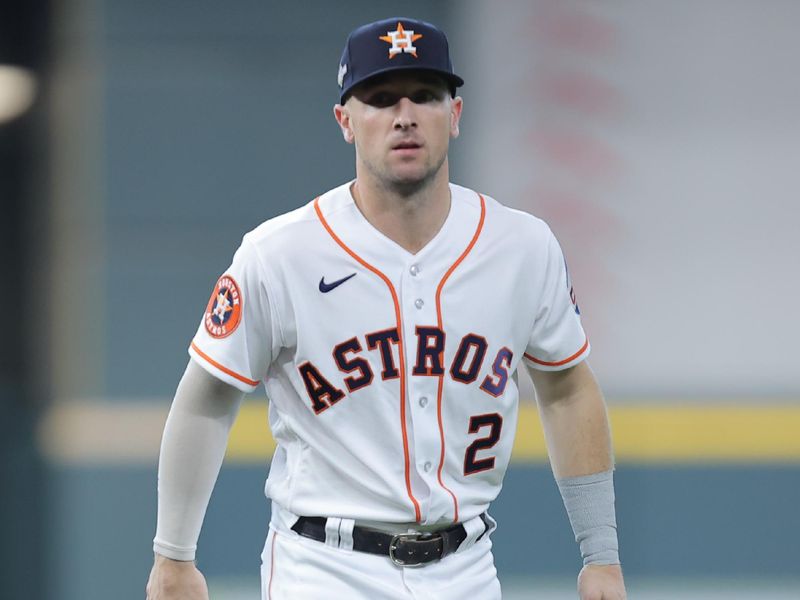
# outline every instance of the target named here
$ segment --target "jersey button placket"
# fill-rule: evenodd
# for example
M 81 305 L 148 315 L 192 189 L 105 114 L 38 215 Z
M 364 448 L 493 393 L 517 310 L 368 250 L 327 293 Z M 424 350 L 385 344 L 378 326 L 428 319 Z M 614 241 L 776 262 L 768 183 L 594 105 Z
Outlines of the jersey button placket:
M 437 320 L 433 298 L 434 290 L 429 287 L 437 283 L 424 275 L 423 265 L 417 262 L 407 264 L 403 279 L 403 288 L 404 304 L 407 308 L 404 315 L 405 335 L 408 342 L 409 384 L 410 414 L 413 432 L 415 462 L 417 471 L 433 492 L 436 488 L 431 477 L 435 477 L 436 471 L 435 457 L 439 455 L 440 450 L 438 428 L 435 411 L 431 412 L 430 407 L 437 394 L 438 388 L 438 377 L 423 375 L 413 375 L 412 371 L 417 362 L 419 340 L 416 330 L 418 326 L 428 327 L 436 326 Z

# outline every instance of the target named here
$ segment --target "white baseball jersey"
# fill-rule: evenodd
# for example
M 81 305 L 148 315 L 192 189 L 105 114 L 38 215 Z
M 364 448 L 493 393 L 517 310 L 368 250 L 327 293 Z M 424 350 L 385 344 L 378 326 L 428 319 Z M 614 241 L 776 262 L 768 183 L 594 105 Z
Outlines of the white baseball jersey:
M 270 403 L 270 426 L 278 445 L 266 485 L 266 495 L 294 514 L 404 523 L 437 524 L 468 520 L 480 514 L 498 494 L 510 458 L 518 412 L 517 367 L 524 358 L 536 369 L 555 370 L 574 366 L 590 353 L 561 249 L 545 222 L 451 183 L 451 209 L 439 233 L 421 250 L 413 255 L 373 228 L 355 205 L 348 182 L 299 209 L 270 220 L 245 235 L 231 265 L 218 282 L 189 353 L 208 372 L 248 393 L 263 380 Z

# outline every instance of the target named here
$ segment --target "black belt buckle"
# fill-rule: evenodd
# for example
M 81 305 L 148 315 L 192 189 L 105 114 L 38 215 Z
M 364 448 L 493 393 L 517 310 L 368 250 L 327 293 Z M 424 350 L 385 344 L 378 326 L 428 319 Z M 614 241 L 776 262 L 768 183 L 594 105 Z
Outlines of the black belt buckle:
M 437 539 L 441 539 L 441 535 L 428 532 L 417 533 L 394 534 L 389 545 L 389 557 L 394 564 L 401 567 L 420 567 L 441 557 L 441 545 L 438 552 L 435 551 Z M 408 553 L 411 556 L 418 554 L 415 560 L 404 560 L 395 555 L 400 545 L 410 544 L 413 545 L 419 544 L 420 547 L 414 550 L 409 550 Z M 427 552 L 423 549 L 427 546 Z

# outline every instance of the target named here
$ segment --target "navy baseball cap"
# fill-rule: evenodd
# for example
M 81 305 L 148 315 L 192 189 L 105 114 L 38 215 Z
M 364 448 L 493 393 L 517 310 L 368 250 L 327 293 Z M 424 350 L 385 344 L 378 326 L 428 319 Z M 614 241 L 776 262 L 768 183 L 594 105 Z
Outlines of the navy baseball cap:
M 363 25 L 349 34 L 339 65 L 338 81 L 340 89 L 340 103 L 344 102 L 351 90 L 357 85 L 374 76 L 389 72 L 403 70 L 425 70 L 441 75 L 454 88 L 464 85 L 464 80 L 453 72 L 446 34 L 431 23 L 409 18 L 395 17 Z

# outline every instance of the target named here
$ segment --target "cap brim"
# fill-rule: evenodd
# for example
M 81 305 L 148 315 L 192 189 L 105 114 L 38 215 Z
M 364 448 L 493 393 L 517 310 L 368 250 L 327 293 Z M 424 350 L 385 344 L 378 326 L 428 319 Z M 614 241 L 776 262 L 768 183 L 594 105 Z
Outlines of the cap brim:
M 464 80 L 460 77 L 448 71 L 426 67 L 421 67 L 414 65 L 402 65 L 398 66 L 392 66 L 370 73 L 369 75 L 351 83 L 347 88 L 342 90 L 340 94 L 340 103 L 343 103 L 348 95 L 358 86 L 387 73 L 405 71 L 416 71 L 433 73 L 440 76 L 455 88 L 460 87 L 464 85 Z

